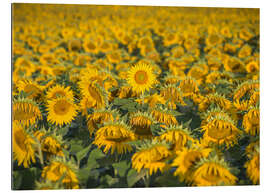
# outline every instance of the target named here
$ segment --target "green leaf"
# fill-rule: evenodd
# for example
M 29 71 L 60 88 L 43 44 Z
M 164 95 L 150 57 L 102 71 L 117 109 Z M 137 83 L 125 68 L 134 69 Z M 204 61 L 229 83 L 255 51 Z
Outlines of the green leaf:
M 77 153 L 76 156 L 79 162 L 86 156 L 89 151 L 91 147 L 91 144 L 85 148 Z
M 97 159 L 100 159 L 105 157 L 105 155 L 100 149 L 96 148 L 97 149 L 92 150 L 89 155 L 87 163 L 87 167 L 92 168 L 98 168 L 99 166 L 99 162 L 98 164 Z
M 124 161 L 120 161 L 122 162 L 112 164 L 112 165 L 117 172 L 120 177 L 124 177 L 126 172 L 130 167 L 130 163 L 128 163 L 125 159 Z
M 114 184 L 118 183 L 119 181 L 119 179 L 118 178 L 114 178 L 109 175 L 105 175 L 103 179 L 104 180 L 105 180 L 108 185 L 111 186 Z
M 136 170 L 132 169 L 130 170 L 129 171 L 127 177 L 128 188 L 129 187 L 131 187 L 142 178 L 145 176 L 146 176 L 146 172 L 148 171 L 144 170 L 140 170 L 142 171 L 139 173 L 136 172 Z

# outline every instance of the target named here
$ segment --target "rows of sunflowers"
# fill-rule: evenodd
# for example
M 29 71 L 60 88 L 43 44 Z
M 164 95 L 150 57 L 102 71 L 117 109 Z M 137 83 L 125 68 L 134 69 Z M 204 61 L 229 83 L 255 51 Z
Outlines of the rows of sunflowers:
M 141 187 L 168 187 L 260 184 L 259 165 L 259 133 L 260 117 L 259 100 L 260 96 L 259 67 L 259 9 L 158 7 L 70 5 L 13 4 L 12 41 L 12 113 L 13 189 L 55 189 Z

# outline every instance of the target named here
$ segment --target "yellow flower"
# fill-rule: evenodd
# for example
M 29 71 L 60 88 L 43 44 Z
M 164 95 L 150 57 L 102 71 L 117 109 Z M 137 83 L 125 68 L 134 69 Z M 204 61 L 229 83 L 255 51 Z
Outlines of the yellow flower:
M 66 189 L 79 189 L 79 182 L 78 180 L 75 172 L 77 168 L 72 164 L 70 163 L 66 163 L 59 159 L 58 159 L 51 161 L 50 165 L 44 167 L 41 175 L 43 179 L 49 180 L 53 182 L 56 182 L 63 178 L 62 181 L 63 184 Z
M 19 123 L 13 122 L 12 138 L 13 150 L 13 159 L 18 161 L 18 164 L 19 166 L 23 164 L 24 168 L 28 168 L 31 162 L 35 163 L 36 162 L 35 155 L 35 151 L 34 146 L 36 143 L 32 137 L 23 129 Z
M 164 98 L 159 94 L 155 93 L 156 94 L 145 96 L 144 95 L 142 99 L 137 99 L 136 101 L 141 104 L 142 104 L 142 100 L 143 102 L 148 104 L 150 108 L 155 108 L 157 104 L 163 104 L 163 106 L 166 102 Z
M 184 97 L 187 97 L 193 95 L 191 94 L 195 94 L 199 92 L 198 84 L 196 80 L 194 78 L 186 76 L 183 80 L 182 79 L 179 85 L 179 87 L 182 92 Z
M 18 87 L 19 92 L 22 91 L 26 93 L 27 94 L 27 98 L 32 99 L 36 99 L 36 100 L 41 98 L 42 94 L 42 86 L 39 85 L 35 82 L 28 80 L 19 80 L 17 85 Z
M 192 167 L 193 167 L 203 158 L 207 158 L 212 149 L 208 148 L 192 148 L 190 149 L 186 148 L 182 148 L 181 150 L 176 152 L 177 156 L 173 161 L 172 166 L 177 168 L 174 173 L 175 176 L 179 176 L 179 180 L 181 181 L 185 181 L 190 182 L 191 180 Z
M 259 108 L 255 107 L 253 107 L 244 115 L 243 120 L 243 127 L 244 127 L 246 132 L 249 134 L 254 136 L 259 134 L 260 128 L 260 113 Z
M 47 111 L 48 109 L 48 116 L 47 118 L 49 122 L 62 126 L 64 124 L 66 124 L 71 123 L 71 122 L 75 117 L 77 114 L 77 107 L 70 99 L 63 97 L 57 97 L 56 99 L 48 100 Z
M 230 101 L 223 96 L 216 93 L 214 94 L 208 94 L 199 105 L 199 111 L 204 111 L 209 108 L 210 105 L 212 104 L 222 109 L 229 111 L 231 110 L 232 105 L 231 101 Z
M 245 67 L 243 63 L 239 58 L 233 57 L 228 57 L 224 62 L 224 67 L 226 71 L 236 73 L 240 73 L 245 71 Z
M 131 115 L 129 119 L 130 125 L 132 125 L 132 129 L 133 129 L 135 134 L 139 139 L 144 138 L 151 138 L 152 136 L 151 128 L 150 127 L 154 122 L 154 120 L 150 113 L 144 112 L 145 113 L 139 112 L 138 112 L 131 114 Z
M 115 151 L 119 154 L 123 154 L 132 151 L 132 146 L 126 143 L 127 142 L 135 140 L 135 138 L 134 134 L 127 125 L 123 122 L 106 122 L 104 126 L 98 129 L 95 135 L 95 139 L 93 143 L 94 144 L 98 146 L 98 148 L 105 146 L 104 150 L 102 150 L 106 153 L 109 153 L 109 151 L 112 155 Z
M 158 122 L 163 123 L 168 126 L 173 125 L 178 125 L 178 123 L 175 117 L 171 111 L 165 108 L 159 107 L 151 110 L 151 114 L 155 119 Z
M 246 81 L 241 84 L 235 89 L 234 94 L 234 100 L 239 100 L 245 95 L 248 93 L 250 93 L 255 89 L 259 89 L 260 85 L 259 81 L 257 80 L 249 80 L 247 81 Z
M 247 174 L 247 175 L 251 180 L 253 184 L 259 184 L 260 182 L 260 153 L 257 151 L 251 158 L 251 159 L 246 162 L 245 165 L 246 170 Z
M 168 85 L 166 85 L 160 89 L 160 94 L 166 101 L 167 104 L 168 102 L 168 107 L 172 109 L 176 109 L 176 103 L 182 103 L 180 104 L 185 105 L 185 103 L 182 97 L 183 97 L 183 95 L 181 91 L 176 85 L 170 84 Z
M 246 66 L 246 71 L 249 73 L 254 73 L 259 72 L 259 62 L 257 61 L 253 61 L 249 62 Z
M 247 44 L 245 45 L 239 50 L 238 55 L 239 58 L 245 58 L 251 55 L 252 51 L 252 48 Z
M 167 158 L 171 155 L 171 153 L 168 148 L 168 146 L 164 143 L 162 143 L 154 141 L 147 141 L 142 143 L 140 147 L 137 147 L 138 151 L 133 155 L 131 159 L 132 163 L 132 168 L 133 168 L 138 172 L 139 172 L 143 169 L 147 169 L 150 175 L 159 171 L 163 172 L 169 168 L 169 165 L 165 162 Z
M 192 139 L 191 133 L 187 128 L 183 128 L 182 124 L 178 126 L 172 126 L 166 127 L 160 132 L 158 137 L 157 138 L 162 141 L 165 141 L 172 144 L 174 150 L 179 150 L 186 146 L 188 143 L 188 141 L 193 142 L 193 137 Z
M 227 148 L 234 145 L 236 143 L 242 132 L 237 128 L 232 120 L 227 116 L 220 114 L 215 116 L 214 116 L 210 119 L 206 125 L 202 126 L 202 131 L 204 131 L 203 137 L 203 141 L 207 144 L 215 144 L 220 145 L 225 144 Z
M 65 97 L 71 100 L 71 101 L 75 100 L 73 98 L 73 93 L 71 89 L 69 88 L 71 87 L 65 87 L 61 85 L 55 85 L 55 86 L 50 88 L 47 92 L 47 96 L 48 100 L 56 99 L 58 97 Z
M 136 92 L 137 93 L 144 93 L 147 89 L 147 91 L 151 88 L 152 88 L 156 80 L 156 77 L 151 66 L 144 63 L 139 63 L 129 69 L 127 81 L 130 86 L 132 87 L 132 91 Z
M 94 41 L 90 40 L 84 40 L 83 45 L 83 49 L 84 47 L 85 52 L 90 53 L 97 54 L 98 52 L 98 47 L 96 43 Z
M 117 111 L 116 110 L 106 109 L 98 109 L 100 110 L 95 110 L 92 114 L 88 115 L 87 120 L 87 124 L 90 135 L 91 136 L 93 132 L 97 129 L 98 129 L 97 124 L 103 124 L 105 122 L 113 121 L 119 119 L 119 115 Z
M 13 109 L 12 113 L 13 117 L 13 121 L 17 123 L 20 123 L 25 126 L 33 125 L 36 121 L 37 119 L 41 119 L 42 117 L 41 113 L 38 106 L 37 106 L 35 102 L 29 99 L 20 99 L 20 98 L 18 99 L 13 101 Z
M 232 174 L 229 167 L 225 161 L 216 157 L 212 157 L 207 159 L 203 159 L 197 165 L 195 170 L 193 173 L 192 177 L 193 185 L 200 186 L 208 186 L 227 185 L 235 185 L 236 181 L 237 181 L 237 177 Z

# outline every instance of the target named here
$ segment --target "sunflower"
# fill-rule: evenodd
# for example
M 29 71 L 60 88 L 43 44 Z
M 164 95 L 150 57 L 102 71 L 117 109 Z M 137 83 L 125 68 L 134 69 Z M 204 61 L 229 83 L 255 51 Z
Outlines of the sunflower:
M 102 150 L 106 153 L 110 153 L 113 154 L 116 150 L 118 154 L 121 154 L 126 153 L 132 151 L 132 146 L 126 143 L 135 140 L 135 136 L 133 132 L 130 130 L 129 126 L 124 123 L 125 122 L 121 122 L 117 121 L 119 122 L 110 122 L 104 123 L 104 126 L 98 129 L 95 135 L 95 139 L 93 143 L 94 144 L 98 146 L 98 148 L 105 146 L 104 150 Z
M 77 114 L 77 107 L 70 99 L 63 97 L 58 97 L 55 99 L 49 100 L 48 103 L 47 108 L 48 112 L 48 116 L 47 118 L 49 122 L 62 126 L 64 124 L 66 124 L 71 123 L 71 122 L 75 117 Z
M 210 107 L 211 105 L 215 105 L 215 106 L 225 110 L 230 111 L 232 106 L 232 105 L 231 101 L 227 99 L 223 96 L 217 93 L 213 93 L 215 94 L 208 94 L 199 105 L 199 111 L 204 111 Z
M 29 59 L 22 57 L 18 57 L 20 58 L 17 58 L 15 63 L 14 64 L 14 68 L 17 69 L 25 70 L 26 74 L 26 76 L 31 76 L 32 74 L 35 70 L 35 66 Z
M 12 139 L 13 155 L 13 159 L 18 161 L 18 166 L 22 165 L 26 168 L 28 168 L 31 162 L 35 163 L 36 162 L 35 155 L 35 146 L 36 142 L 34 140 L 22 127 L 19 123 L 13 122 L 12 127 L 13 125 L 12 135 Z
M 251 107 L 248 112 L 244 115 L 243 119 L 243 123 L 242 123 L 244 128 L 247 133 L 254 136 L 259 134 L 260 128 L 260 112 L 258 107 Z
M 225 144 L 227 148 L 234 145 L 236 143 L 242 132 L 236 127 L 234 121 L 227 116 L 220 114 L 210 118 L 210 119 L 206 125 L 202 126 L 202 131 L 204 131 L 203 137 L 203 141 L 207 144 L 209 144 L 213 143 L 219 145 Z
M 151 88 L 152 88 L 156 80 L 156 77 L 151 66 L 140 62 L 134 66 L 129 70 L 128 75 L 127 81 L 130 86 L 131 86 L 133 91 L 138 93 L 142 93 Z
M 45 129 L 41 129 L 43 130 L 37 130 L 34 134 L 34 135 L 37 139 L 41 145 L 41 150 L 47 155 L 47 159 L 54 155 L 59 156 L 64 156 L 63 152 L 62 143 L 63 143 L 62 140 L 61 136 L 58 136 L 53 133 L 48 132 L 47 133 Z
M 98 46 L 94 41 L 90 40 L 84 40 L 83 45 L 83 49 L 84 47 L 85 52 L 90 53 L 97 54 L 99 50 L 98 51 Z
M 58 97 L 65 97 L 71 100 L 71 101 L 75 100 L 73 98 L 74 96 L 72 90 L 71 91 L 70 87 L 65 87 L 61 85 L 55 85 L 55 86 L 50 88 L 47 92 L 47 99 L 50 100 L 56 99 Z
M 42 118 L 42 116 L 38 106 L 35 102 L 29 99 L 21 98 L 14 100 L 13 103 L 12 107 L 13 107 L 12 115 L 13 117 L 13 121 L 17 123 L 21 123 L 22 125 L 27 126 L 35 124 L 36 120 Z
M 150 126 L 155 122 L 153 118 L 150 113 L 144 112 L 138 112 L 131 114 L 131 116 L 129 118 L 129 122 L 131 126 L 132 124 L 132 129 L 133 129 L 135 134 L 139 139 L 142 138 L 151 138 L 152 136 L 152 134 Z
M 168 104 L 168 107 L 172 109 L 176 109 L 176 103 L 182 103 L 180 104 L 185 105 L 185 103 L 182 97 L 183 97 L 183 95 L 181 91 L 176 85 L 170 84 L 168 85 L 166 85 L 160 89 L 160 96 L 161 96 L 165 99 Z
M 195 169 L 195 170 L 192 175 L 192 184 L 198 186 L 208 186 L 227 185 L 235 185 L 236 181 L 237 181 L 237 177 L 232 174 L 230 170 L 232 170 L 231 169 L 224 160 L 225 159 L 219 159 L 219 158 L 215 156 L 216 157 L 211 157 L 207 159 L 202 158 L 200 162 L 196 164 Z
M 55 158 L 57 159 L 52 160 L 50 164 L 49 165 L 44 167 L 42 171 L 41 175 L 43 179 L 48 180 L 52 182 L 57 182 L 62 179 L 61 183 L 63 184 L 66 189 L 79 189 L 79 182 L 75 172 L 77 169 L 75 165 L 70 162 L 66 162 L 59 158 Z
M 191 143 L 193 140 L 191 133 L 187 128 L 185 128 L 181 125 L 178 126 L 171 126 L 163 128 L 159 133 L 159 135 L 157 138 L 161 141 L 165 141 L 171 144 L 174 150 L 179 150 L 186 146 L 187 146 L 189 140 Z
M 246 44 L 239 50 L 238 55 L 238 57 L 242 59 L 243 58 L 245 58 L 251 55 L 252 51 L 252 48 L 247 44 Z
M 137 152 L 133 155 L 131 159 L 132 163 L 132 168 L 133 168 L 138 172 L 140 172 L 143 168 L 148 170 L 148 173 L 151 175 L 159 170 L 163 172 L 168 169 L 169 169 L 169 164 L 166 163 L 166 161 L 171 155 L 171 153 L 167 144 L 162 142 L 158 142 L 154 140 L 152 141 L 144 141 L 141 145 L 136 147 L 137 148 Z
M 33 81 L 29 80 L 19 80 L 17 84 L 17 85 L 19 92 L 23 91 L 24 92 L 27 94 L 27 98 L 31 99 L 35 99 L 35 100 L 39 99 L 42 95 L 42 93 L 43 87 L 39 85 Z
M 182 181 L 186 181 L 191 182 L 190 175 L 192 172 L 192 167 L 194 167 L 196 163 L 197 163 L 203 158 L 207 158 L 212 149 L 208 148 L 192 148 L 190 149 L 186 148 L 182 148 L 181 151 L 177 151 L 176 153 L 177 157 L 173 160 L 172 166 L 177 168 L 174 173 L 175 176 L 179 176 L 179 180 Z
M 98 109 L 101 108 L 105 108 L 103 107 L 107 106 L 108 100 L 108 94 L 105 89 L 100 86 L 99 85 L 96 81 L 93 82 L 87 81 L 86 82 L 84 78 L 80 83 L 81 92 L 82 92 L 84 97 L 87 99 L 84 99 L 89 101 L 89 103 L 87 104 L 91 105 L 90 107 Z
M 91 136 L 93 132 L 97 129 L 98 129 L 97 124 L 103 124 L 104 122 L 115 121 L 113 120 L 118 120 L 120 116 L 118 111 L 116 110 L 112 110 L 111 108 L 107 109 L 106 109 L 102 108 L 104 109 L 100 109 L 94 110 L 94 112 L 92 114 L 88 115 L 87 120 L 87 124 L 90 135 Z
M 259 184 L 260 182 L 260 154 L 258 150 L 258 148 L 257 147 L 251 158 L 246 162 L 244 166 L 246 169 L 247 175 L 254 185 L 255 184 Z
M 143 96 L 142 98 L 138 99 L 136 99 L 136 102 L 140 103 L 138 104 L 142 104 L 144 103 L 148 104 L 150 108 L 155 108 L 157 104 L 163 104 L 163 106 L 166 102 L 165 99 L 161 96 L 159 96 L 161 95 L 156 93 L 152 95 Z
M 249 62 L 246 66 L 246 71 L 249 73 L 254 73 L 259 72 L 259 67 L 260 69 L 259 64 L 259 62 L 257 61 L 253 61 Z
M 239 58 L 235 57 L 228 57 L 224 62 L 224 66 L 225 70 L 229 72 L 238 73 L 245 72 L 245 66 L 244 64 Z
M 187 97 L 193 95 L 191 94 L 195 94 L 199 92 L 198 84 L 196 80 L 194 78 L 186 76 L 181 82 L 180 81 L 179 87 L 182 92 L 184 97 Z
M 245 95 L 248 93 L 249 94 L 256 89 L 259 89 L 260 85 L 259 81 L 257 80 L 249 80 L 247 81 L 246 81 L 242 83 L 235 89 L 234 94 L 234 100 L 239 100 Z
M 157 122 L 163 123 L 168 126 L 173 125 L 178 125 L 178 120 L 177 122 L 176 118 L 171 110 L 169 110 L 166 108 L 160 107 L 156 107 L 156 108 L 151 110 L 151 114 Z

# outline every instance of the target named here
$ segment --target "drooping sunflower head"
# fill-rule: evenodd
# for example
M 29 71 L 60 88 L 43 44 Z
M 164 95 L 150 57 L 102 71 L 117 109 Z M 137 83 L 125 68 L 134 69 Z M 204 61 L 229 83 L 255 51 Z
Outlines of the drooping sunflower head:
M 106 90 L 94 81 L 94 82 L 89 81 L 85 82 L 85 78 L 80 84 L 82 92 L 84 96 L 88 102 L 89 107 L 87 108 L 91 107 L 96 109 L 103 108 L 106 106 L 107 106 L 108 100 L 108 94 Z
M 42 95 L 42 90 L 43 90 L 42 86 L 38 85 L 36 82 L 28 80 L 19 80 L 17 85 L 18 89 L 19 92 L 23 91 L 24 92 L 27 94 L 27 98 L 32 99 L 36 99 L 34 100 L 40 99 L 40 98 Z
M 133 91 L 138 93 L 142 93 L 149 90 L 151 88 L 152 88 L 156 80 L 156 76 L 153 72 L 151 65 L 148 65 L 144 63 L 140 62 L 134 66 L 129 70 L 128 75 L 127 81 L 130 86 L 131 86 Z
M 131 114 L 131 115 L 129 119 L 131 121 L 129 121 L 132 126 L 132 130 L 133 129 L 135 133 L 138 138 L 145 138 L 152 137 L 152 134 L 150 126 L 155 122 L 155 121 L 150 113 L 146 112 L 138 112 Z
M 204 111 L 210 107 L 212 105 L 213 105 L 222 109 L 230 111 L 231 109 L 232 104 L 230 100 L 229 100 L 224 96 L 217 93 L 213 93 L 215 94 L 208 94 L 204 99 L 199 105 L 199 111 Z
M 48 180 L 55 183 L 62 179 L 61 183 L 63 184 L 66 189 L 78 189 L 79 187 L 79 183 L 76 172 L 78 169 L 72 162 L 68 161 L 64 161 L 64 159 L 59 157 L 55 158 L 54 158 L 49 165 L 44 167 L 42 171 L 41 176 L 43 179 Z
M 143 141 L 140 145 L 136 147 L 137 151 L 132 157 L 132 167 L 139 172 L 143 169 L 147 169 L 150 175 L 159 171 L 163 172 L 169 168 L 169 164 L 166 163 L 166 160 L 171 156 L 171 152 L 169 150 L 169 146 L 167 143 L 163 142 L 159 142 L 155 140 L 145 140 L 147 141 Z
M 197 93 L 199 90 L 197 81 L 193 78 L 188 76 L 186 76 L 180 83 L 179 87 L 181 90 L 184 96 L 188 96 L 192 94 Z
M 74 97 L 72 90 L 70 90 L 70 87 L 65 87 L 61 85 L 56 85 L 52 87 L 48 90 L 47 95 L 47 99 L 49 100 L 56 99 L 58 97 L 66 97 L 72 101 L 73 101 L 73 95 Z
M 192 184 L 196 186 L 208 186 L 227 185 L 233 185 L 237 182 L 237 177 L 231 173 L 231 169 L 232 170 L 224 160 L 225 159 L 221 159 L 216 156 L 212 156 L 206 159 L 202 158 L 200 162 L 196 164 L 195 169 L 192 176 Z
M 163 123 L 168 126 L 173 125 L 178 125 L 178 122 L 172 111 L 166 108 L 159 106 L 160 107 L 156 107 L 156 108 L 151 110 L 151 114 L 157 122 L 162 123 Z
M 50 100 L 49 99 L 47 107 L 48 113 L 48 118 L 47 116 L 48 121 L 57 125 L 61 125 L 69 123 L 74 119 L 77 114 L 77 105 L 73 103 L 70 99 L 63 97 L 57 97 L 56 99 Z
M 166 85 L 160 89 L 160 95 L 165 99 L 168 104 L 169 108 L 174 109 L 176 109 L 176 103 L 182 103 L 180 104 L 185 105 L 185 101 L 184 103 L 182 96 L 183 97 L 182 91 L 174 84 L 168 84 L 170 85 Z
M 182 148 L 181 151 L 177 151 L 176 153 L 177 157 L 174 160 L 172 164 L 172 166 L 178 167 L 177 168 L 173 174 L 179 176 L 180 181 L 184 181 L 191 182 L 190 174 L 192 173 L 192 168 L 203 158 L 207 158 L 212 149 L 208 148 L 192 148 L 190 149 L 186 148 Z
M 238 129 L 235 125 L 234 121 L 226 115 L 225 115 L 220 114 L 215 116 L 211 117 L 206 125 L 202 126 L 202 131 L 204 131 L 203 138 L 203 142 L 210 145 L 213 144 L 222 145 L 222 144 L 226 145 L 227 148 L 234 145 L 240 137 L 242 133 L 242 131 Z
M 35 155 L 35 146 L 36 142 L 34 140 L 31 136 L 31 135 L 27 133 L 19 123 L 15 122 L 13 122 L 12 126 L 13 126 L 12 130 L 13 158 L 13 159 L 18 161 L 18 166 L 22 165 L 26 168 L 28 168 L 32 161 L 34 163 L 36 162 Z
M 123 154 L 132 151 L 132 146 L 126 143 L 135 140 L 135 136 L 133 132 L 131 130 L 129 126 L 122 121 L 123 122 L 115 121 L 112 122 L 110 122 L 104 123 L 104 126 L 98 129 L 95 135 L 95 139 L 93 143 L 97 145 L 99 149 L 100 148 L 104 147 L 103 151 L 106 153 L 111 153 L 112 155 L 115 151 L 119 154 Z
M 244 82 L 239 85 L 238 86 L 235 90 L 234 93 L 234 100 L 239 100 L 244 96 L 247 94 L 250 94 L 253 90 L 257 89 L 258 90 L 260 86 L 260 84 L 258 80 L 248 80 Z
M 157 93 L 151 95 L 150 94 L 146 95 L 141 95 L 141 98 L 137 99 L 136 98 L 136 102 L 140 103 L 138 104 L 142 104 L 144 103 L 148 104 L 150 108 L 155 108 L 157 104 L 163 104 L 163 106 L 166 102 L 164 98 Z
M 187 146 L 189 140 L 191 143 L 193 140 L 191 133 L 188 129 L 183 127 L 183 125 L 177 125 L 179 126 L 173 125 L 168 126 L 170 127 L 166 127 L 162 129 L 159 133 L 159 135 L 158 140 L 159 138 L 162 142 L 163 140 L 165 141 L 172 144 L 174 150 L 179 150 L 186 146 Z
M 64 156 L 63 151 L 63 143 L 62 138 L 60 135 L 56 135 L 54 132 L 48 131 L 46 131 L 43 127 L 43 129 L 35 131 L 34 135 L 37 139 L 41 145 L 41 150 L 46 154 L 46 158 L 50 160 L 51 156 Z
M 249 134 L 254 136 L 259 134 L 260 130 L 260 111 L 258 106 L 254 106 L 256 107 L 250 107 L 249 111 L 244 115 L 243 120 L 243 127 L 244 127 L 246 132 Z
M 12 107 L 13 107 L 12 115 L 13 117 L 13 121 L 16 122 L 20 123 L 23 125 L 27 126 L 31 125 L 35 123 L 37 119 L 41 119 L 42 117 L 41 113 L 37 104 L 33 101 L 29 99 L 23 98 L 19 98 L 13 101 L 13 103 Z
M 247 162 L 246 162 L 244 166 L 246 169 L 246 171 L 247 175 L 254 185 L 255 184 L 259 184 L 260 182 L 260 154 L 258 146 L 254 148 L 254 151 Z
M 121 117 L 120 116 L 119 112 L 115 109 L 108 108 L 108 109 L 103 108 L 101 109 L 96 109 L 92 114 L 88 115 L 87 119 L 87 123 L 88 129 L 90 133 L 90 136 L 97 128 L 98 130 L 97 124 L 103 124 L 104 122 L 108 122 L 112 121 L 117 120 Z

